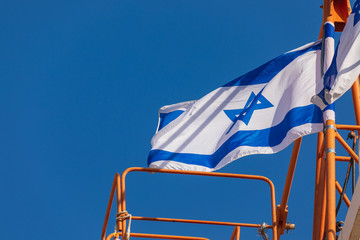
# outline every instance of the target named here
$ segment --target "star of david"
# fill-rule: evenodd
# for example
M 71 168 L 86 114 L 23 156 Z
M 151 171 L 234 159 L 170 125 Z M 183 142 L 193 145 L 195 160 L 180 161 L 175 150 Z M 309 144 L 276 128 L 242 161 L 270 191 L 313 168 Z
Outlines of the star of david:
M 226 134 L 228 134 L 234 126 L 235 125 L 237 121 L 241 121 L 248 125 L 253 114 L 255 110 L 257 110 L 269 108 L 274 106 L 262 95 L 262 89 L 256 96 L 254 92 L 252 92 L 245 105 L 243 109 L 238 109 L 224 110 L 225 113 L 233 123 L 229 129 Z
M 354 5 L 352 13 L 353 11 L 354 15 L 354 22 L 353 26 L 355 26 L 360 20 L 360 7 L 359 0 L 357 0 Z

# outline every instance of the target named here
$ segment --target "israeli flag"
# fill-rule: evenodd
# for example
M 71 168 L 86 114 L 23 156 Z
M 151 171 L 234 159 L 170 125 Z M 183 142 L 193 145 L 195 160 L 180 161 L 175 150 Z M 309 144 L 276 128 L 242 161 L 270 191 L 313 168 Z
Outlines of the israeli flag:
M 323 127 L 323 119 L 321 109 L 310 102 L 311 97 L 323 88 L 321 73 L 321 40 L 288 52 L 211 92 L 199 100 L 187 102 L 167 106 L 160 108 L 160 119 L 157 131 L 152 140 L 152 149 L 149 154 L 148 165 L 152 168 L 159 168 L 202 171 L 214 171 L 241 157 L 253 154 L 268 154 L 277 152 L 285 148 L 296 139 L 308 134 L 321 131 Z
M 343 95 L 353 84 L 357 78 L 360 72 L 360 23 L 359 25 L 360 17 L 360 7 L 359 0 L 356 0 L 353 10 L 348 19 L 342 34 L 336 51 L 330 66 L 324 77 L 324 89 L 313 98 L 312 101 L 321 108 L 323 109 Z

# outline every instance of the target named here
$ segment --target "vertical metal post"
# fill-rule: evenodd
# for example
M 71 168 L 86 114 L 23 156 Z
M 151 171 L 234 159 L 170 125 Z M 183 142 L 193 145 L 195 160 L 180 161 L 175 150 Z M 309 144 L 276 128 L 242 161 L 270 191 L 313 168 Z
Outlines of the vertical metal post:
M 351 89 L 352 95 L 352 97 L 354 109 L 356 124 L 359 125 L 360 125 L 360 94 L 359 77 L 354 83 Z M 358 135 L 360 135 L 360 130 L 358 130 Z
M 236 228 L 236 240 L 240 240 L 240 228 L 238 225 Z
M 327 158 L 327 154 L 324 156 L 322 151 L 322 147 L 324 143 L 324 138 L 323 133 L 319 133 L 317 143 L 316 169 L 315 178 L 315 189 L 314 204 L 313 227 L 313 240 L 323 240 L 325 226 L 327 221 L 326 220 L 328 210 L 327 207 L 328 205 L 326 200 L 328 199 L 327 192 L 328 194 L 327 188 L 328 184 L 327 181 L 328 179 L 326 170 L 328 161 L 324 162 L 323 156 Z M 319 38 L 323 38 L 324 29 L 323 28 L 325 22 L 334 22 L 332 17 L 333 7 L 333 0 L 323 0 L 323 19 L 319 36 Z M 328 147 L 329 141 L 327 141 L 330 135 L 326 134 L 325 146 L 326 150 Z M 333 137 L 334 144 L 333 149 L 335 145 L 335 134 Z M 322 60 L 322 68 L 323 66 L 323 58 Z
M 321 227 L 322 220 L 325 216 L 323 215 L 324 203 L 324 193 L 325 173 L 324 168 L 325 166 L 323 156 L 323 149 L 322 147 L 324 143 L 324 135 L 321 131 L 319 134 L 318 132 L 317 143 L 316 168 L 315 177 L 315 183 L 314 204 L 313 227 L 313 240 L 320 240 L 323 233 L 323 231 L 321 235 L 320 229 L 324 229 L 324 226 Z
M 322 201 L 321 206 L 320 222 L 319 231 L 319 240 L 323 240 L 325 234 L 326 224 L 326 219 L 327 201 L 326 180 L 326 163 L 324 159 L 322 159 L 321 180 L 322 191 L 320 196 Z
M 326 123 L 326 151 L 325 149 L 326 157 L 326 186 L 327 202 L 326 221 L 327 225 L 326 232 L 327 240 L 335 240 L 336 238 L 336 190 L 335 186 L 336 182 L 335 171 L 335 136 L 336 132 L 335 131 L 335 121 L 329 119 Z
M 117 192 L 117 200 L 118 214 L 124 211 L 126 211 L 125 194 L 125 180 L 123 174 L 122 174 L 120 178 L 120 175 L 117 179 L 117 187 L 118 185 Z M 126 224 L 126 220 L 121 220 L 123 221 L 119 221 L 118 224 L 119 230 L 121 230 L 122 238 L 124 238 L 125 234 Z
M 298 138 L 294 143 L 293 151 L 291 157 L 288 170 L 284 188 L 282 197 L 280 207 L 281 210 L 285 210 L 288 200 L 291 187 L 295 170 L 298 157 L 300 149 L 302 138 Z
M 356 125 L 360 125 L 360 93 L 359 76 L 358 78 L 354 83 L 351 89 L 352 94 L 352 98 L 353 102 Z M 352 192 L 354 192 L 355 184 L 355 161 L 353 158 L 351 159 L 353 163 L 352 166 Z M 358 130 L 358 136 L 360 136 L 360 130 Z
M 278 227 L 277 238 L 280 239 L 280 235 L 284 234 L 286 223 L 288 210 L 287 209 L 287 205 L 291 188 L 292 183 L 295 170 L 298 157 L 300 149 L 302 138 L 298 138 L 294 143 L 293 149 L 289 165 L 286 179 L 284 187 L 280 206 L 278 206 L 277 213 L 277 225 Z
M 110 197 L 108 203 L 107 209 L 106 211 L 105 218 L 102 230 L 101 239 L 104 240 L 105 240 L 106 235 L 106 231 L 108 222 L 110 215 L 112 205 L 114 196 L 115 194 L 115 190 L 117 193 L 117 209 L 119 213 L 119 206 L 120 208 L 119 201 L 120 196 L 119 185 L 119 179 L 120 177 L 118 173 L 116 173 L 114 177 L 113 184 L 111 190 Z M 119 230 L 121 230 L 120 227 L 121 226 L 118 226 Z

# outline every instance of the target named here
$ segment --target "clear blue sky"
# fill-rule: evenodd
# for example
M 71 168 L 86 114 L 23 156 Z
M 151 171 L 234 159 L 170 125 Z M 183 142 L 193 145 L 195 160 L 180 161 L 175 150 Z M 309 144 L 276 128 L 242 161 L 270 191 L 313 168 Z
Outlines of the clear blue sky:
M 321 1 L 306 0 L 300 1 L 176 0 L 96 0 L 37 1 L 1 1 L 0 6 L 0 110 L 0 207 L 0 239 L 53 239 L 99 239 L 114 173 L 133 166 L 145 167 L 151 139 L 157 125 L 157 111 L 161 106 L 200 98 L 205 94 L 283 53 L 318 39 L 322 16 Z M 243 181 L 215 181 L 209 178 L 185 177 L 164 175 L 132 174 L 128 179 L 128 212 L 142 216 L 189 218 L 260 223 L 270 223 L 269 193 L 265 185 Z M 316 135 L 304 137 L 290 199 L 288 220 L 298 228 L 282 239 L 311 239 L 312 227 Z M 280 200 L 291 152 L 291 146 L 278 154 L 246 157 L 224 167 L 221 172 L 256 174 L 268 177 L 275 183 L 277 204 Z M 214 240 L 230 239 L 232 228 L 171 224 L 144 223 L 133 221 L 132 231 L 208 237 Z M 337 119 L 343 123 L 354 123 L 351 106 L 351 99 L 348 93 L 337 104 Z M 258 239 L 254 230 L 243 229 L 241 235 L 243 239 Z M 342 184 L 345 170 L 340 170 L 338 176 Z M 108 228 L 110 233 L 114 226 L 112 221 Z M 346 166 L 339 162 L 339 170 Z

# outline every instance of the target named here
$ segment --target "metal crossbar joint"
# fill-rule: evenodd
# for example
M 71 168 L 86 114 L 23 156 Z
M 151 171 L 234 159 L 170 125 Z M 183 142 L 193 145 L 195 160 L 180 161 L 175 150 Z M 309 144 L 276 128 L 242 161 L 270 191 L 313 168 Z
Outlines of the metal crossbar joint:
M 335 125 L 325 125 L 323 132 L 324 130 L 324 134 L 326 134 L 326 131 L 329 129 L 333 129 L 336 133 L 337 131 L 337 127 L 336 129 Z
M 326 160 L 328 152 L 329 153 L 336 153 L 335 149 L 333 148 L 328 148 L 325 150 L 325 154 L 324 159 Z
M 267 234 L 267 229 L 268 231 L 267 226 L 268 226 L 264 221 L 264 224 L 263 222 L 259 228 L 258 227 L 258 231 L 259 237 L 260 235 L 263 239 L 264 240 L 269 240 L 269 238 Z
M 130 238 L 130 231 L 132 216 L 130 213 L 129 215 L 127 211 L 123 211 L 119 213 L 116 216 L 116 221 L 119 221 L 129 219 L 128 227 L 126 232 L 123 238 L 123 240 L 129 240 Z
M 328 153 L 336 153 L 335 149 L 333 148 L 327 148 L 325 151 L 326 156 Z

